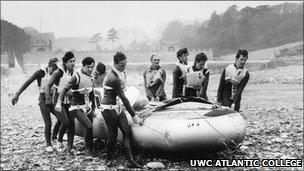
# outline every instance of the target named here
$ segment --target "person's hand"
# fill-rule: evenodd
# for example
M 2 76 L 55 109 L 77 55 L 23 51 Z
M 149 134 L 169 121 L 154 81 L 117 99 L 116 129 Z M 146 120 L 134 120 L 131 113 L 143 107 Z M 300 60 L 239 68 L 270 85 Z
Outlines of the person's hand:
M 12 98 L 11 103 L 12 101 L 12 105 L 14 105 L 18 102 L 19 96 L 18 94 L 14 94 L 16 95 Z
M 141 127 L 143 124 L 143 120 L 138 117 L 137 115 L 136 115 L 132 117 L 133 124 L 139 124 Z
M 160 101 L 160 97 L 158 95 L 155 99 L 155 101 Z
M 151 101 L 155 101 L 155 98 L 153 97 L 151 97 Z
M 62 108 L 61 103 L 60 101 L 57 101 L 57 103 L 55 107 L 55 110 L 59 112 L 61 112 Z
M 231 108 L 231 110 L 235 110 L 235 105 L 236 104 L 232 103 Z

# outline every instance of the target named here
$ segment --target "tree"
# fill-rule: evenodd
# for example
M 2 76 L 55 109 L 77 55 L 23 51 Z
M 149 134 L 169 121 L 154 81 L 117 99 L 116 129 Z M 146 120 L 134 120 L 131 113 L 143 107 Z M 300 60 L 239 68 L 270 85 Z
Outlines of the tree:
M 112 42 L 112 48 L 113 50 L 114 43 L 116 39 L 119 39 L 117 35 L 118 32 L 113 28 L 111 28 L 108 32 L 107 37 L 107 41 L 111 40 Z
M 98 33 L 94 35 L 90 38 L 89 43 L 93 43 L 96 44 L 95 49 L 95 51 L 100 52 L 102 50 L 98 43 L 99 42 L 104 39 L 103 38 L 100 34 L 101 33 Z
M 216 35 L 221 28 L 221 20 L 219 15 L 214 11 L 212 14 L 210 19 L 208 25 L 207 29 L 210 34 L 212 35 Z
M 31 36 L 25 33 L 25 31 L 17 26 L 5 20 L 1 20 L 1 54 L 3 53 L 7 53 L 9 58 L 10 59 L 8 60 L 13 62 L 10 67 L 14 67 L 14 58 L 16 58 L 20 66 L 24 69 L 23 62 L 23 54 L 30 51 L 31 49 Z

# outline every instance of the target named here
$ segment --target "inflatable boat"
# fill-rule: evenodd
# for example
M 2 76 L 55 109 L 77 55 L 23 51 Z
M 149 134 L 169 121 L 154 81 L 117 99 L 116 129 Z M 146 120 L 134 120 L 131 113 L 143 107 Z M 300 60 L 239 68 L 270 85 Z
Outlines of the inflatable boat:
M 197 152 L 202 150 L 207 151 L 216 151 L 228 149 L 236 149 L 244 139 L 245 135 L 246 125 L 245 121 L 240 114 L 226 107 L 216 106 L 200 98 L 177 98 L 161 102 L 136 101 L 139 92 L 137 89 L 133 89 L 127 93 L 126 92 L 128 98 L 135 109 L 140 110 L 136 112 L 143 120 L 142 125 L 136 124 L 132 124 L 131 116 L 126 112 L 129 123 L 132 128 L 132 144 L 138 148 L 149 150 L 157 150 L 169 152 L 187 152 L 192 151 Z M 95 115 L 93 121 L 93 137 L 107 140 L 107 126 L 101 114 L 102 109 L 98 108 L 95 111 Z M 76 119 L 76 135 L 83 136 L 83 127 Z M 94 90 L 97 100 L 101 95 L 102 94 L 100 90 Z M 119 130 L 118 137 L 118 141 L 122 141 L 122 136 Z

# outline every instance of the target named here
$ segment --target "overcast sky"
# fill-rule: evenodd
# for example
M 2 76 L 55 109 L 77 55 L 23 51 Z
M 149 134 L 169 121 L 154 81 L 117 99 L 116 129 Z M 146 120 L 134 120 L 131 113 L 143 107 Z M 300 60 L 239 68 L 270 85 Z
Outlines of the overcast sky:
M 96 33 L 106 34 L 107 30 L 113 27 L 115 28 L 134 27 L 142 29 L 147 32 L 150 38 L 155 38 L 159 30 L 160 26 L 169 21 L 175 20 L 186 21 L 197 20 L 202 21 L 208 19 L 214 10 L 219 14 L 224 12 L 230 5 L 237 4 L 239 10 L 247 6 L 255 7 L 259 5 L 272 5 L 287 2 L 285 1 L 200 1 L 126 1 L 91 1 L 87 2 L 83 1 L 24 1 L 1 1 L 1 19 L 4 19 L 20 27 L 31 26 L 40 31 L 40 19 L 41 21 L 41 32 L 54 32 L 56 37 L 72 37 L 91 36 Z M 292 1 L 300 3 L 302 1 Z

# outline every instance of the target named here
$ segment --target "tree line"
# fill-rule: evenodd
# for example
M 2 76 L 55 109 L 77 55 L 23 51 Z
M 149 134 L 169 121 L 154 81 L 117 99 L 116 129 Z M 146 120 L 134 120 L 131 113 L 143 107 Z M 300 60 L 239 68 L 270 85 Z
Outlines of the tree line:
M 232 5 L 222 14 L 212 13 L 209 20 L 201 23 L 185 25 L 178 21 L 171 21 L 162 34 L 162 39 L 178 40 L 181 46 L 191 48 L 207 49 L 212 48 L 215 53 L 222 54 L 230 53 L 238 49 L 243 48 L 254 50 L 277 46 L 288 43 L 303 40 L 303 3 L 283 3 L 283 4 L 271 6 L 267 5 L 261 5 L 254 8 L 250 7 L 246 7 L 238 11 L 238 5 Z

